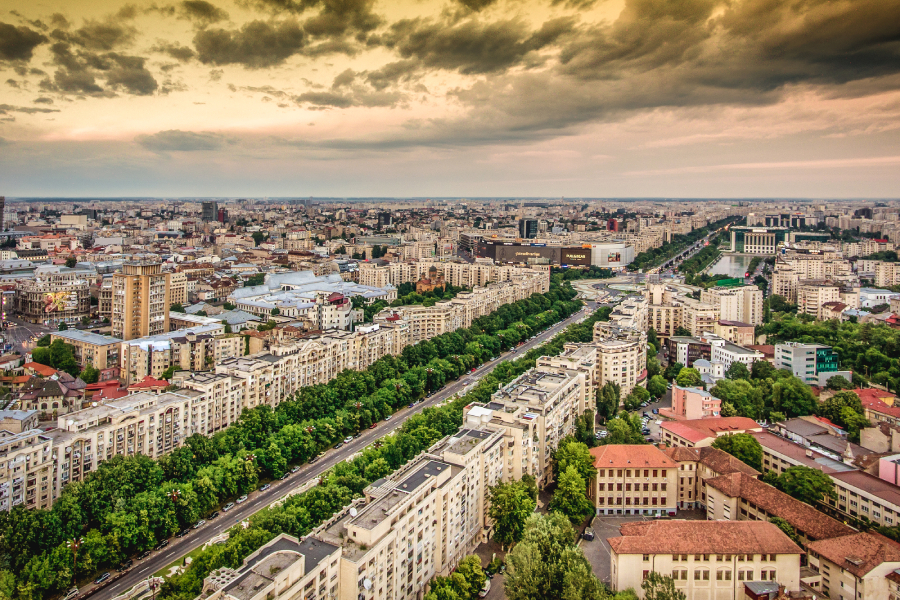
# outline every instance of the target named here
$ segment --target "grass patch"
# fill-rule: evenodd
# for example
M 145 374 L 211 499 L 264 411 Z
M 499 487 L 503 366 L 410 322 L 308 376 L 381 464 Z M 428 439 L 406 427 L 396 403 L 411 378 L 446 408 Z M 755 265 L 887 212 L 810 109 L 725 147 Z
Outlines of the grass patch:
M 175 567 L 180 567 L 184 565 L 184 559 L 189 556 L 193 560 L 203 552 L 203 545 L 193 550 L 189 553 L 175 560 L 171 563 L 162 568 L 153 574 L 154 577 L 168 577 L 171 569 Z

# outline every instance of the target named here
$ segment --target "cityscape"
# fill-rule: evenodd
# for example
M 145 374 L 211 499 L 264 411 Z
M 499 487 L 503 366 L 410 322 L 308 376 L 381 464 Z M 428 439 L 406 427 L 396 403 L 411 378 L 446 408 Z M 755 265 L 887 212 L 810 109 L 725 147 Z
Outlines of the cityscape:
M 37 0 L 0 2 L 0 600 L 900 600 L 900 0 Z

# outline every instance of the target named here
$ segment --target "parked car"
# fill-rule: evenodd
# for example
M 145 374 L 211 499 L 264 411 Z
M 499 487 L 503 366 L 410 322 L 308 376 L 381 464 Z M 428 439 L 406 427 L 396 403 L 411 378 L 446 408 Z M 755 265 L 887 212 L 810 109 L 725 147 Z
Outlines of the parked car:
M 659 410 L 658 408 L 654 408 L 653 410 L 652 408 L 652 413 L 655 414 L 659 414 Z
M 587 541 L 592 541 L 595 539 L 595 535 L 593 530 L 589 527 L 587 527 L 584 531 L 583 535 L 581 536 Z
M 308 464 L 312 464 L 318 461 L 320 457 L 317 455 L 308 460 Z
M 646 435 L 650 435 L 651 431 L 647 428 L 643 428 L 642 430 L 642 434 Z
M 341 448 L 343 446 L 343 442 L 338 442 L 333 448 L 336 450 Z
M 99 585 L 103 583 L 108 580 L 111 576 L 109 572 L 105 572 L 102 574 L 94 580 L 94 583 Z
M 299 471 L 301 467 L 297 466 L 293 466 L 290 471 L 291 473 L 295 473 Z M 321 456 L 323 454 L 321 453 L 317 456 Z
M 247 501 L 248 497 L 247 495 L 243 495 L 237 499 L 236 502 L 237 504 L 241 504 Z
M 482 598 L 486 597 L 489 592 L 491 588 L 491 581 L 490 579 L 486 579 L 484 585 L 480 591 L 479 590 L 478 596 Z
M 133 560 L 132 559 L 128 559 L 117 567 L 117 572 L 121 572 L 125 571 L 130 568 L 133 564 Z
M 377 427 L 377 422 L 375 422 L 370 425 L 369 429 L 373 429 Z
M 387 421 L 391 420 L 391 419 L 393 415 L 389 415 L 385 417 L 384 420 Z
M 280 479 L 283 481 L 289 478 L 291 474 L 290 472 L 287 472 L 283 474 Z M 310 462 L 312 462 L 311 460 Z
M 158 545 L 153 548 L 157 551 L 161 550 L 169 545 L 169 541 L 167 540 L 163 540 L 157 544 Z
M 76 587 L 72 587 L 74 588 L 69 589 L 65 596 L 63 600 L 71 600 L 71 599 L 76 597 L 79 593 L 79 589 Z
M 224 506 L 223 505 L 222 511 L 225 512 L 229 511 L 230 510 L 234 507 L 234 503 L 229 503 Z
M 347 444 L 353 441 L 353 436 L 347 436 L 343 441 L 344 444 Z
M 151 552 L 148 550 L 141 553 L 141 554 L 137 556 L 137 560 L 142 560 L 150 556 Z
M 202 519 L 195 523 L 193 527 L 194 529 L 198 529 L 204 525 L 206 524 L 206 520 Z
M 179 531 L 176 535 L 177 538 L 181 538 L 189 534 L 191 530 L 187 529 L 186 529 Z
M 271 484 L 269 483 L 267 483 L 260 487 L 260 491 L 265 491 L 271 488 Z
M 210 520 L 217 518 L 219 516 L 219 512 L 217 511 L 215 512 L 214 512 L 207 518 Z

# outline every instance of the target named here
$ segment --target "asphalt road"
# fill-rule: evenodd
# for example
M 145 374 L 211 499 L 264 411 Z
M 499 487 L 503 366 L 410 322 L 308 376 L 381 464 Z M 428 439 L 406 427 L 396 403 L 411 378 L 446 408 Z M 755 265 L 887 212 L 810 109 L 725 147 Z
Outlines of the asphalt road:
M 596 303 L 588 302 L 588 313 L 580 311 L 512 351 L 506 353 L 492 361 L 485 363 L 474 372 L 464 376 L 441 389 L 426 401 L 409 408 L 398 410 L 389 421 L 381 421 L 376 428 L 363 430 L 361 436 L 337 450 L 329 449 L 322 459 L 311 465 L 305 464 L 285 481 L 276 480 L 266 492 L 252 492 L 245 503 L 236 506 L 228 512 L 220 512 L 220 516 L 182 538 L 171 538 L 169 546 L 138 562 L 122 576 L 91 596 L 92 600 L 108 600 L 124 592 L 156 572 L 201 546 L 208 541 L 261 509 L 286 496 L 293 489 L 329 470 L 336 464 L 345 460 L 402 425 L 409 417 L 443 401 L 480 379 L 502 361 L 515 359 L 532 348 L 549 340 L 567 326 L 583 318 L 597 307 Z M 96 586 L 90 585 L 80 589 L 83 594 Z
M 1 332 L 5 341 L 12 344 L 12 351 L 17 351 L 22 354 L 29 352 L 35 347 L 36 343 L 31 338 L 36 335 L 39 338 L 50 332 L 48 328 L 42 325 L 31 324 L 14 317 L 9 317 L 7 320 L 11 321 L 12 325 Z

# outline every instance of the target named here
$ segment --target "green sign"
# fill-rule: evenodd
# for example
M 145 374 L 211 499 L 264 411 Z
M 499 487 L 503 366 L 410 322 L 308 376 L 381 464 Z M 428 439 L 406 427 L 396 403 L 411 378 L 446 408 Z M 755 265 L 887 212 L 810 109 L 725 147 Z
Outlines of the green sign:
M 744 285 L 744 280 L 741 278 L 732 278 L 728 279 L 716 280 L 716 286 L 723 287 L 737 286 Z

